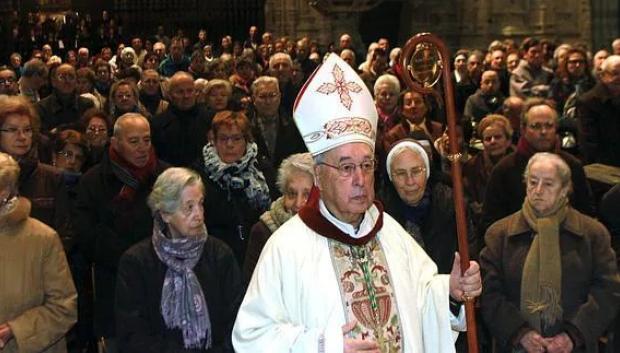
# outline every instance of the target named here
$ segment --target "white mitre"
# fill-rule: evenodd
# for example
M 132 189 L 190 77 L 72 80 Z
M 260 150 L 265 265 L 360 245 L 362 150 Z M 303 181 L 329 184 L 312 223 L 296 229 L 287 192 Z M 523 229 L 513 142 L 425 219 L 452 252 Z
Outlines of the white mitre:
M 375 144 L 378 114 L 371 94 L 364 83 L 355 71 L 337 55 L 330 54 L 321 66 L 317 68 L 304 85 L 296 99 L 293 110 L 294 120 L 308 150 L 314 156 L 347 143 L 356 142 L 366 143 L 374 149 Z

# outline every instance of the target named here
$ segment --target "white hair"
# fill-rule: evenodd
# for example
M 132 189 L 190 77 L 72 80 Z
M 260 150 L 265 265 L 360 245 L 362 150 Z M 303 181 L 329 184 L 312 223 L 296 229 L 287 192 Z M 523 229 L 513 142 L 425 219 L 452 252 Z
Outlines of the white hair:
M 398 79 L 393 75 L 389 74 L 383 74 L 375 81 L 374 88 L 374 96 L 376 97 L 381 86 L 381 85 L 386 84 L 390 87 L 391 91 L 397 95 L 400 93 L 400 83 Z
M 391 166 L 394 159 L 399 155 L 405 151 L 410 151 L 418 155 L 422 158 L 425 165 L 426 171 L 426 178 L 428 179 L 430 176 L 430 162 L 429 155 L 421 144 L 414 140 L 410 139 L 405 139 L 396 143 L 392 148 L 388 154 L 386 160 L 386 167 L 389 179 L 392 181 L 392 175 Z
M 529 160 L 525 169 L 524 174 L 524 180 L 527 181 L 530 171 L 532 165 L 538 162 L 546 162 L 544 163 L 555 165 L 557 173 L 561 181 L 562 186 L 572 189 L 572 175 L 571 170 L 567 163 L 558 155 L 553 153 L 545 152 L 540 152 L 533 155 Z
M 190 169 L 177 167 L 173 167 L 166 170 L 159 176 L 153 186 L 152 191 L 148 197 L 147 203 L 152 212 L 174 213 L 179 207 L 181 203 L 181 194 L 186 187 L 191 185 L 198 184 L 204 193 L 204 185 L 199 174 Z
M 254 94 L 257 90 L 259 86 L 264 85 L 272 84 L 276 86 L 276 87 L 279 91 L 279 83 L 277 78 L 270 76 L 261 76 L 254 80 L 254 81 L 251 86 L 251 92 Z
M 283 160 L 279 168 L 276 184 L 280 192 L 284 195 L 287 184 L 290 182 L 292 175 L 303 173 L 310 177 L 314 183 L 315 178 L 314 169 L 314 161 L 310 153 L 298 153 L 290 156 Z

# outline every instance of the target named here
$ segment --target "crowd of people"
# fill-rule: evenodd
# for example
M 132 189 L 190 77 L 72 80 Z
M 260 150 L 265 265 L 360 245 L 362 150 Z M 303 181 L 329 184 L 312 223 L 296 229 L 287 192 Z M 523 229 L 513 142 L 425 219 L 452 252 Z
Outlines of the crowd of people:
M 72 14 L 61 24 L 34 14 L 13 30 L 12 52 L 0 68 L 0 352 L 213 352 L 308 351 L 438 351 L 464 350 L 462 339 L 445 345 L 445 332 L 464 330 L 460 303 L 479 295 L 480 345 L 483 352 L 597 352 L 601 343 L 618 344 L 601 338 L 611 331 L 620 334 L 617 316 L 620 281 L 616 251 L 620 250 L 620 186 L 591 186 L 583 167 L 596 162 L 620 168 L 620 47 L 620 38 L 594 54 L 584 45 L 536 39 L 493 41 L 487 49 L 467 48 L 456 50 L 451 64 L 458 123 L 458 141 L 450 141 L 446 133 L 446 108 L 442 90 L 424 95 L 404 85 L 401 50 L 383 37 L 361 50 L 346 33 L 326 49 L 308 37 L 294 40 L 250 27 L 244 41 L 225 36 L 214 46 L 203 29 L 193 41 L 180 31 L 170 38 L 161 25 L 152 37 L 125 36 L 119 24 L 105 11 L 99 24 Z M 450 176 L 450 163 L 462 163 L 470 256 L 481 265 L 482 295 L 475 283 L 477 262 L 463 276 L 458 268 L 455 206 Z M 434 317 L 403 296 L 420 296 L 420 286 L 432 288 L 434 300 L 450 299 L 450 311 Z M 320 307 L 344 302 L 355 318 L 328 335 L 313 329 L 343 321 Z M 363 310 L 385 317 L 382 322 L 358 320 Z M 448 154 L 449 143 L 460 145 L 460 161 Z M 378 310 L 386 298 L 400 298 L 386 312 Z M 341 293 L 315 287 L 335 286 L 334 270 Z M 359 292 L 371 297 L 369 304 L 355 301 Z M 441 313 L 441 302 L 432 302 L 430 311 Z M 372 272 L 359 258 L 372 257 Z M 451 275 L 445 283 L 432 276 Z M 318 252 L 327 238 L 329 251 Z M 348 279 L 359 265 L 359 277 Z

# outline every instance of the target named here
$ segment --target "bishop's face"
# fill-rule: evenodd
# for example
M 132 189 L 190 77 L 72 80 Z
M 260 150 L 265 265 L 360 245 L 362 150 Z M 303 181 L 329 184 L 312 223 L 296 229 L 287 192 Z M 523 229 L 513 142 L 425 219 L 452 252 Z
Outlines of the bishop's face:
M 361 166 L 370 162 L 374 164 L 374 153 L 370 145 L 360 142 L 346 144 L 335 148 L 325 153 L 324 161 L 315 167 L 318 180 L 318 185 L 321 192 L 321 198 L 331 213 L 341 221 L 357 226 L 368 208 L 372 205 L 374 198 L 374 168 L 365 171 Z M 344 172 L 348 169 L 344 166 L 355 164 L 350 173 Z

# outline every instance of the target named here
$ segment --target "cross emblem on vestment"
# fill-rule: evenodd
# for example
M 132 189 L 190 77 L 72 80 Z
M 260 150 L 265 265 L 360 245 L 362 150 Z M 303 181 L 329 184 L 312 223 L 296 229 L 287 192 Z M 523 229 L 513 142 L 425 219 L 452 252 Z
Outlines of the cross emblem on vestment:
M 335 64 L 332 71 L 332 74 L 334 78 L 334 83 L 327 82 L 322 84 L 318 87 L 316 91 L 328 95 L 335 92 L 339 93 L 340 102 L 350 111 L 353 101 L 351 97 L 350 92 L 359 93 L 362 91 L 362 87 L 353 81 L 347 82 L 344 76 L 343 70 L 336 64 Z

